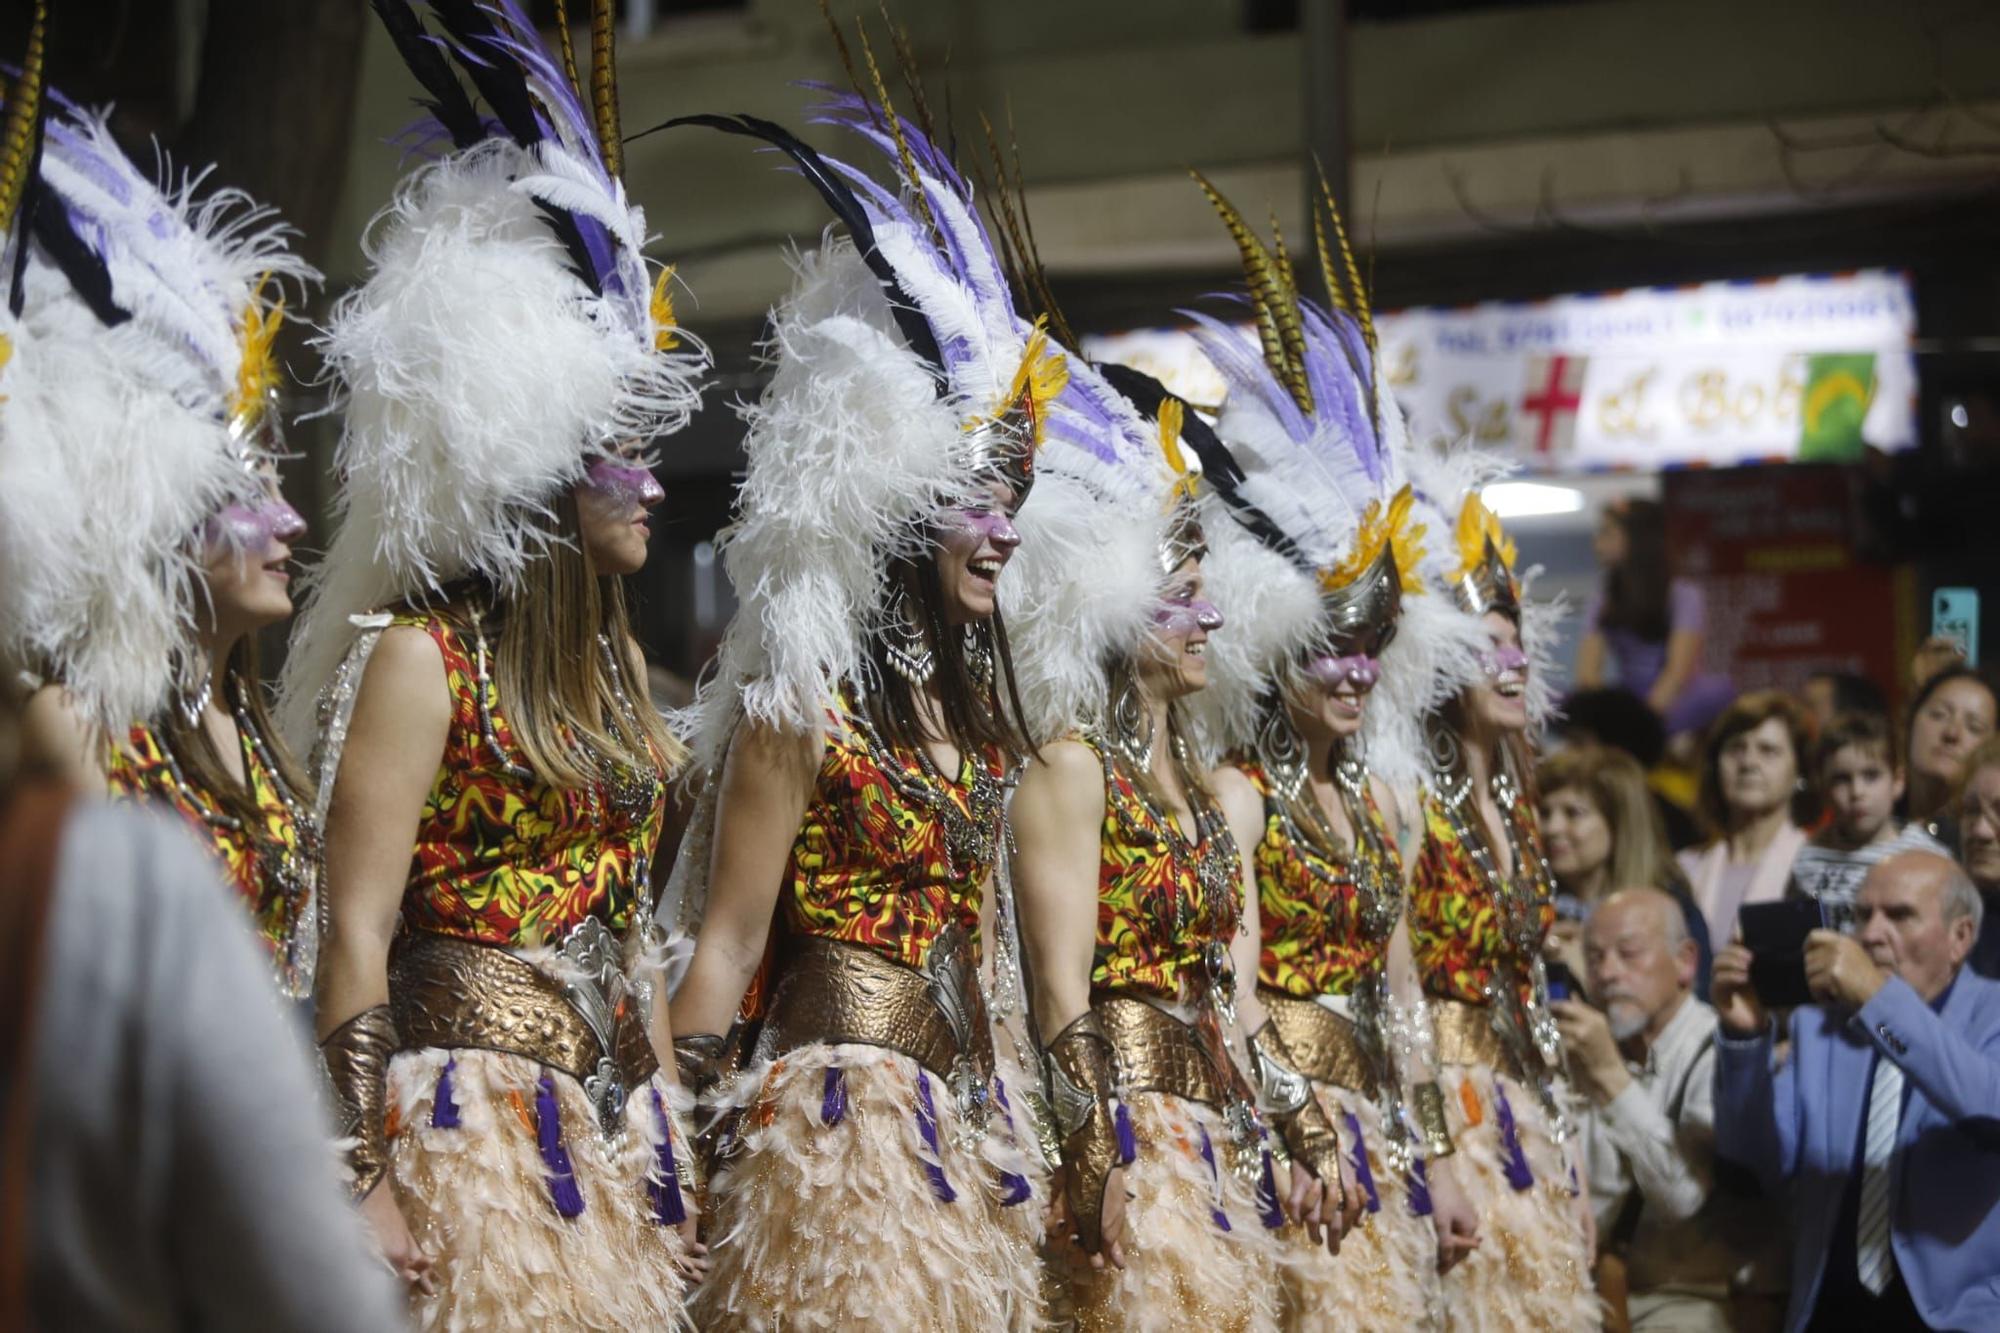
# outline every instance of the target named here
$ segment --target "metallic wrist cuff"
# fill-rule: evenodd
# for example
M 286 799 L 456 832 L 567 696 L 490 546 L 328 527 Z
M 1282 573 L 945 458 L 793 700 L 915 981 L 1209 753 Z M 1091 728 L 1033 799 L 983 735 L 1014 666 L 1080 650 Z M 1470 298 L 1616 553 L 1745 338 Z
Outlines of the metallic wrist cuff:
M 383 1003 L 354 1016 L 321 1041 L 319 1048 L 332 1095 L 334 1118 L 339 1138 L 353 1141 L 346 1154 L 354 1177 L 349 1192 L 357 1202 L 369 1194 L 387 1171 L 386 1079 L 389 1062 L 401 1044 L 390 1007 Z
M 1104 1193 L 1111 1170 L 1123 1163 L 1111 1104 L 1117 1089 L 1115 1052 L 1095 1012 L 1085 1012 L 1053 1039 L 1042 1054 L 1052 1128 L 1059 1138 L 1061 1163 L 1067 1168 L 1065 1192 L 1079 1241 L 1087 1252 L 1095 1253 L 1102 1248 L 1102 1213 Z
M 1447 1125 L 1442 1089 L 1436 1081 L 1426 1081 L 1415 1085 L 1412 1090 L 1412 1108 L 1428 1159 L 1440 1159 L 1452 1155 L 1456 1150 Z
M 697 1099 L 704 1097 L 720 1080 L 725 1072 L 723 1064 L 727 1051 L 727 1037 L 705 1033 L 677 1037 L 672 1041 L 673 1053 L 679 1081 Z
M 1268 1022 L 1252 1037 L 1251 1050 L 1260 1107 L 1278 1134 L 1286 1156 L 1303 1165 L 1323 1183 L 1339 1188 L 1339 1134 L 1320 1102 L 1312 1094 L 1311 1082 L 1291 1066 L 1290 1054 L 1277 1030 Z

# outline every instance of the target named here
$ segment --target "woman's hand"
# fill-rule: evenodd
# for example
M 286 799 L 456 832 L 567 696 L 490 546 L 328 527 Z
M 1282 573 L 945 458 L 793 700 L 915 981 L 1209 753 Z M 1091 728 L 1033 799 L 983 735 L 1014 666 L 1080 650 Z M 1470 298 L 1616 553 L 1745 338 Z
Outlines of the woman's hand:
M 360 1204 L 358 1210 L 386 1264 L 398 1278 L 427 1297 L 437 1294 L 432 1277 L 433 1259 L 414 1238 L 400 1209 L 394 1199 L 392 1188 L 385 1182 L 370 1192 Z
M 1430 1161 L 1425 1167 L 1432 1208 L 1432 1223 L 1436 1238 L 1438 1271 L 1441 1275 L 1448 1272 L 1480 1245 L 1477 1214 L 1457 1179 L 1457 1168 L 1454 1160 L 1448 1157 Z
M 683 1195 L 687 1216 L 677 1229 L 684 1245 L 684 1254 L 675 1266 L 690 1286 L 697 1284 L 707 1275 L 711 1265 L 708 1247 L 699 1240 L 699 1217 L 694 1200 L 683 1190 Z

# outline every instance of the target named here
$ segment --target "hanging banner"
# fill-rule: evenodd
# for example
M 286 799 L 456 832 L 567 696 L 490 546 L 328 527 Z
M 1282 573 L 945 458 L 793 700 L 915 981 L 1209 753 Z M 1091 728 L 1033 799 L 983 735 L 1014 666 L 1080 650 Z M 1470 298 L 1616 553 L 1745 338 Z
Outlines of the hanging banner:
M 1399 402 L 1419 435 L 1474 440 L 1536 471 L 1638 470 L 1762 461 L 1847 461 L 1868 447 L 1894 452 L 1917 441 L 1914 304 L 1907 274 L 1862 271 L 1560 297 L 1540 302 L 1415 309 L 1377 314 L 1382 361 Z M 1184 331 L 1158 329 L 1085 340 L 1092 358 L 1133 361 L 1197 403 L 1216 403 L 1222 392 L 1221 380 Z

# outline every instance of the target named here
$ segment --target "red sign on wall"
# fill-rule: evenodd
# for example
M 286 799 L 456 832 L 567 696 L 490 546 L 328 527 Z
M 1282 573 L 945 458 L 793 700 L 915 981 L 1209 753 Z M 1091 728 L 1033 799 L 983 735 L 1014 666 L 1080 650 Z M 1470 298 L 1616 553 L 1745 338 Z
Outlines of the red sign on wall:
M 1730 677 L 1740 691 L 1798 688 L 1807 676 L 1822 671 L 1854 672 L 1894 689 L 1906 651 L 1898 646 L 1900 572 L 1895 567 L 1861 562 L 1857 555 L 1860 522 L 1847 470 L 1832 466 L 1770 466 L 1668 472 L 1662 479 L 1668 538 L 1674 573 L 1699 581 L 1707 606 L 1706 664 Z

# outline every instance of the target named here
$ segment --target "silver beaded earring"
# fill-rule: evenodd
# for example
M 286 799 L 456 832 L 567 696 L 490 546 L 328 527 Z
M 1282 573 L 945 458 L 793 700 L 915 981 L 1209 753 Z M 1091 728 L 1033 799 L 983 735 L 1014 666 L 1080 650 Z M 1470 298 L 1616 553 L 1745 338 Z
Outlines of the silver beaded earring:
M 914 687 L 922 687 L 930 681 L 935 672 L 935 656 L 921 626 L 913 615 L 905 592 L 898 587 L 883 632 L 886 658 L 890 667 Z

